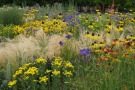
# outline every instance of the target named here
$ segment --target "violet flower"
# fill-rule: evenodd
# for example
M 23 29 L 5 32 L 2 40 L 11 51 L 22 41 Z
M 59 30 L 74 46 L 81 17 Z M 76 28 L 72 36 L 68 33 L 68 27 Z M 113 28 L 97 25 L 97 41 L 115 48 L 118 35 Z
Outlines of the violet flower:
M 89 59 L 90 53 L 89 55 L 90 51 L 88 48 L 86 51 L 85 47 L 83 50 L 80 50 L 80 54 L 81 58 L 84 54 L 88 57 L 86 58 Z

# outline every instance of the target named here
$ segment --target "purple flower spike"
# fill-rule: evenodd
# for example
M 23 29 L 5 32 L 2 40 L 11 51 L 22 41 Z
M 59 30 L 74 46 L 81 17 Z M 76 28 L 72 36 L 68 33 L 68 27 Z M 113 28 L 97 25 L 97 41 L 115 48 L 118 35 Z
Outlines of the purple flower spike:
M 80 50 L 80 54 L 81 58 L 84 54 L 88 57 L 86 58 L 89 59 L 90 53 L 89 55 L 90 51 L 88 48 L 86 51 L 85 47 L 83 50 Z

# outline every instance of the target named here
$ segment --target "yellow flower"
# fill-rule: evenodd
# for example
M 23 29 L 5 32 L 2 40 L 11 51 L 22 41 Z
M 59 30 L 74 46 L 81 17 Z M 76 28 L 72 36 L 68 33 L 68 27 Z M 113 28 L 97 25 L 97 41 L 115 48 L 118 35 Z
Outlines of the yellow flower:
M 39 58 L 35 60 L 37 63 L 41 63 L 45 64 L 47 62 L 46 59 Z
M 55 75 L 60 75 L 60 71 L 56 71 L 56 69 L 51 73 Z
M 103 44 L 99 44 L 100 47 L 104 47 L 106 45 Z
M 24 67 L 27 67 L 33 63 L 27 63 L 29 64 L 25 64 Z
M 98 10 L 97 8 L 96 12 L 100 11 Z
M 116 58 L 117 59 L 113 59 L 112 61 L 113 63 L 116 62 L 120 62 L 120 60 Z
M 68 32 L 68 35 L 72 35 L 72 33 L 70 32 Z
M 69 71 L 65 70 L 64 75 L 68 76 L 69 77 L 73 75 L 71 71 L 67 72 Z
M 134 10 L 130 9 L 130 13 L 131 12 Z
M 96 48 L 100 46 L 98 44 L 94 44 L 89 47 L 90 48 Z
M 101 50 L 96 50 L 96 52 L 104 52 Z
M 16 71 L 16 73 L 12 76 L 15 78 L 17 78 L 15 77 L 19 75 L 22 74 L 22 70 L 18 70 L 20 71 Z
M 48 18 L 47 14 L 45 17 L 46 18 Z
M 37 82 L 37 80 L 33 80 L 33 82 Z
M 99 12 L 97 12 L 97 14 L 102 14 Z
M 26 77 L 22 79 L 27 80 L 29 79 L 29 76 L 26 76 Z
M 43 83 L 47 84 L 47 82 L 48 78 L 45 76 L 43 77 L 39 77 L 40 80 L 39 83 L 45 82 Z
M 70 12 L 71 10 L 72 9 L 67 10 Z
M 17 80 L 13 80 L 15 81 L 10 81 L 8 85 L 9 87 L 10 88 L 17 83 Z
M 89 25 L 88 28 L 93 29 L 93 26 L 91 25 Z
M 38 68 L 34 67 L 31 67 L 23 74 L 27 75 L 32 74 L 30 75 L 38 74 Z
M 53 70 L 48 70 L 47 68 L 46 73 L 49 73 Z
M 83 37 L 89 37 L 90 39 L 91 35 L 89 34 L 87 34 Z
M 73 68 L 74 67 L 70 62 L 66 62 L 65 68 L 69 67 Z

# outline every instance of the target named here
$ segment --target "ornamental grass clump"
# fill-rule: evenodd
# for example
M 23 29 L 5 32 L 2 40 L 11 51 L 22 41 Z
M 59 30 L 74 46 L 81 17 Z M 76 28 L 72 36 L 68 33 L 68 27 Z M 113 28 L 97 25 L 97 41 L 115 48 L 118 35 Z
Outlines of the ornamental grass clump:
M 6 9 L 4 8 L 0 10 L 0 24 L 2 24 L 6 26 L 7 25 L 11 24 L 18 25 L 22 25 L 23 23 L 23 10 L 22 9 L 20 10 L 16 8 L 8 8 Z
M 13 81 L 10 81 L 8 85 L 10 89 L 18 90 L 19 89 L 28 89 L 33 90 L 44 89 L 42 90 L 49 89 L 70 89 L 71 83 L 73 82 L 72 79 L 74 75 L 74 66 L 69 62 L 64 61 L 62 58 L 58 57 L 54 57 L 53 56 L 52 61 L 41 58 L 36 59 L 34 63 L 30 63 L 23 65 L 25 66 L 20 67 L 18 71 L 17 70 L 13 76 Z

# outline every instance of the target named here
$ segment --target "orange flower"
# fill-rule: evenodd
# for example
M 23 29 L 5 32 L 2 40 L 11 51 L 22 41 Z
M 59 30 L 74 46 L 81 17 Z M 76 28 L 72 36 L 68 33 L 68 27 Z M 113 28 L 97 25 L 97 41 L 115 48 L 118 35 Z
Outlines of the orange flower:
M 115 44 L 111 44 L 110 47 L 115 46 L 117 45 Z
M 129 55 L 129 53 L 125 53 L 125 55 Z
M 128 90 L 126 86 L 123 87 L 124 90 Z

